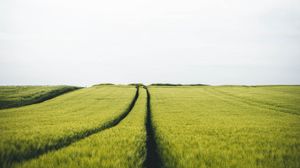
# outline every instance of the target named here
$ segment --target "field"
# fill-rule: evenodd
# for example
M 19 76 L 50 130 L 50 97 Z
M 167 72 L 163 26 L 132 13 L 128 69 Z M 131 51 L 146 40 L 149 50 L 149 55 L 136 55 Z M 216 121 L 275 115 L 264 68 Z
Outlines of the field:
M 79 89 L 79 87 L 67 86 L 0 86 L 0 109 L 15 107 L 27 105 L 35 103 L 38 103 L 49 99 L 64 93 L 78 89 Z
M 15 167 L 34 167 L 38 168 L 43 167 L 104 167 L 122 167 L 126 168 L 137 167 L 142 167 L 146 156 L 146 133 L 145 129 L 146 111 L 146 94 L 145 89 L 140 89 L 139 97 L 134 107 L 128 116 L 118 124 L 118 126 L 105 130 L 101 133 L 95 134 L 87 138 L 59 151 L 51 152 L 38 158 L 17 166 Z
M 134 87 L 128 86 L 111 87 L 109 86 L 101 86 L 97 87 L 94 87 L 82 89 L 58 97 L 42 103 L 28 106 L 21 108 L 15 108 L 3 110 L 0 111 L 0 128 L 1 132 L 0 139 L 0 160 L 3 167 L 12 163 L 30 159 L 47 152 L 53 150 L 66 146 L 73 142 L 81 139 L 86 136 L 101 130 L 114 124 L 119 120 L 123 113 L 126 113 L 129 106 L 134 97 L 136 92 Z
M 181 85 L 171 86 L 157 85 L 153 86 L 95 85 L 95 86 L 70 92 L 44 102 L 27 106 L 0 110 L 0 167 L 97 167 L 164 167 L 168 168 L 229 167 L 288 167 L 295 168 L 300 167 L 300 86 L 187 86 Z M 2 93 L 2 97 L 9 97 L 11 93 Z
M 151 87 L 153 121 L 155 126 L 158 146 L 159 151 L 162 161 L 164 167 L 300 167 L 300 118 L 299 114 L 300 100 L 299 87 L 276 86 L 268 87 L 216 87 L 205 86 L 201 87 Z

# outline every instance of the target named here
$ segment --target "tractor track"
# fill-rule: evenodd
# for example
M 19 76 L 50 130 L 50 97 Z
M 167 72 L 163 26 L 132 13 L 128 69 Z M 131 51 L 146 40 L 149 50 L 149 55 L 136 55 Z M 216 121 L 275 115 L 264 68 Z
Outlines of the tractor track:
M 144 163 L 144 167 L 149 168 L 158 168 L 162 167 L 162 164 L 160 156 L 159 156 L 157 143 L 155 139 L 155 132 L 152 121 L 151 106 L 151 96 L 149 91 L 147 87 L 143 87 L 146 89 L 147 95 L 147 108 L 146 125 L 146 150 L 147 148 L 146 155 L 146 159 Z
M 129 106 L 127 108 L 121 115 L 116 118 L 105 123 L 98 127 L 90 129 L 87 130 L 76 134 L 72 136 L 62 138 L 57 140 L 57 143 L 56 143 L 52 145 L 46 146 L 43 148 L 37 149 L 29 152 L 24 156 L 15 156 L 9 159 L 8 163 L 4 163 L 0 164 L 0 166 L 11 167 L 13 164 L 18 163 L 24 162 L 32 159 L 40 157 L 40 156 L 50 152 L 53 151 L 59 150 L 68 146 L 83 139 L 107 129 L 111 128 L 118 125 L 131 111 L 135 105 L 136 102 L 139 96 L 139 88 L 137 85 L 135 95 Z

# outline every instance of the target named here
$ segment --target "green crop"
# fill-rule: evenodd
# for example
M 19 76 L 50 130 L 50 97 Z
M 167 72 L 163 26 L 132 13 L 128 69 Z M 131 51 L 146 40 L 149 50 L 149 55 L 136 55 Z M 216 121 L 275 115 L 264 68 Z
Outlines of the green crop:
M 63 167 L 69 168 L 78 167 L 134 167 L 195 168 L 202 167 L 213 168 L 218 167 L 273 168 L 300 168 L 300 86 L 203 86 L 161 84 L 149 86 L 147 94 L 143 84 L 134 84 L 126 86 L 102 84 L 68 93 L 42 103 L 24 107 L 0 110 L 0 167 L 32 168 Z
M 41 102 L 59 95 L 70 91 L 78 89 L 80 87 L 66 86 L 0 86 L 0 109 L 13 107 L 17 107 L 31 104 Z
M 258 106 L 262 108 L 272 109 L 272 110 L 290 113 L 300 114 L 300 87 L 298 86 L 245 86 L 243 87 L 211 87 L 215 94 L 220 94 L 229 98 L 227 99 L 236 99 L 237 101 L 241 101 L 247 104 L 254 106 Z
M 42 103 L 19 108 L 0 110 L 0 162 L 2 166 L 9 165 L 14 162 L 17 162 L 35 157 L 50 150 L 54 150 L 67 145 L 85 136 L 98 131 L 107 127 L 111 124 L 115 122 L 118 117 L 125 112 L 129 105 L 131 103 L 136 92 L 135 88 L 131 86 L 99 86 L 78 90 L 58 97 Z
M 281 86 L 275 87 L 212 87 L 208 86 L 196 87 L 153 87 L 149 87 L 152 95 L 151 102 L 156 139 L 158 146 L 160 156 L 164 167 L 184 167 L 188 168 L 193 167 L 289 167 L 300 167 L 300 121 L 299 110 L 300 87 Z
M 58 151 L 53 151 L 38 158 L 15 166 L 16 167 L 29 168 L 68 167 L 72 168 L 81 167 L 110 167 L 135 168 L 142 167 L 145 159 L 146 150 L 145 146 L 146 136 L 145 128 L 146 110 L 146 94 L 145 89 L 140 89 L 140 95 L 134 107 L 127 117 L 116 126 L 93 135 Z

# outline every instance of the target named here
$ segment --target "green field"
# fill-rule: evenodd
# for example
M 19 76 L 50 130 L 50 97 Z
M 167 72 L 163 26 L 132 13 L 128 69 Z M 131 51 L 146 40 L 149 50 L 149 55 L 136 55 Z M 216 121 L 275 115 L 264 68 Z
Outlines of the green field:
M 42 103 L 28 106 L 21 108 L 15 108 L 3 110 L 0 111 L 0 128 L 1 132 L 0 137 L 0 160 L 3 166 L 4 165 L 32 158 L 50 150 L 54 150 L 67 145 L 97 131 L 101 130 L 117 121 L 117 120 L 126 110 L 134 97 L 136 90 L 133 86 L 100 86 L 98 87 L 94 87 L 82 89 L 58 97 Z
M 148 86 L 148 92 L 142 87 L 119 85 L 95 85 L 95 86 L 71 92 L 41 103 L 27 106 L 0 110 L 0 167 L 97 167 L 163 167 L 167 168 L 230 167 L 247 167 L 252 168 L 261 167 L 296 168 L 300 167 L 300 86 L 166 86 L 160 85 Z M 1 92 L 2 97 L 16 96 L 8 92 Z
M 159 152 L 163 161 L 164 167 L 300 167 L 300 118 L 299 114 L 300 104 L 300 87 L 275 86 L 269 87 L 229 87 L 231 86 L 217 87 L 204 86 L 202 87 L 151 87 L 153 121 L 155 126 Z
M 15 107 L 17 107 L 41 102 L 52 98 L 67 92 L 79 89 L 79 87 L 67 86 L 0 86 L 0 109 Z
M 95 134 L 85 139 L 71 145 L 70 146 L 59 151 L 55 151 L 42 156 L 37 159 L 32 160 L 16 166 L 17 167 L 39 168 L 42 167 L 104 167 L 122 167 L 127 168 L 138 167 L 142 167 L 145 159 L 146 151 L 146 134 L 145 130 L 146 108 L 146 94 L 145 89 L 140 89 L 139 97 L 134 107 L 128 116 L 123 120 L 122 120 L 118 126 L 105 130 L 101 133 Z

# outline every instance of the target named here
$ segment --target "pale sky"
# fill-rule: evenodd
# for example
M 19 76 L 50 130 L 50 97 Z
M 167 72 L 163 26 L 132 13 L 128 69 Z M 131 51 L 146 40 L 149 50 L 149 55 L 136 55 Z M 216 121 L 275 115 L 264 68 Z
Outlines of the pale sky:
M 45 85 L 62 84 L 88 86 L 93 84 L 106 82 L 119 83 L 141 82 L 146 83 L 201 83 L 217 85 L 228 84 L 300 84 L 300 0 L 294 0 L 83 0 L 0 0 L 0 85 Z

